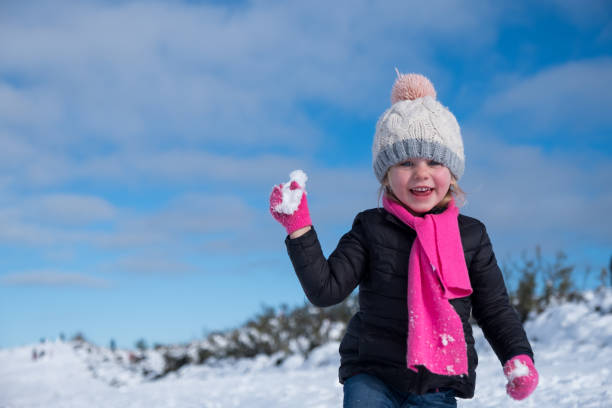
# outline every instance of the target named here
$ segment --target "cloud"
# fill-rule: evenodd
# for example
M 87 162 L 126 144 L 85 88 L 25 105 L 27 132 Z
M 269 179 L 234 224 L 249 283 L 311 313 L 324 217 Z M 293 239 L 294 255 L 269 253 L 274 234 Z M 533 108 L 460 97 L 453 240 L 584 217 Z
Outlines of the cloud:
M 145 248 L 163 245 L 224 246 L 249 251 L 243 238 L 257 234 L 267 216 L 266 199 L 272 184 L 284 181 L 289 171 L 302 167 L 311 175 L 311 208 L 320 225 L 347 226 L 359 210 L 376 206 L 377 184 L 370 169 L 331 168 L 315 159 L 329 134 L 309 113 L 308 106 L 352 117 L 374 117 L 387 105 L 394 64 L 401 69 L 429 71 L 441 90 L 452 75 L 439 62 L 440 53 L 454 58 L 450 45 L 464 56 L 488 54 L 496 44 L 500 23 L 507 23 L 505 11 L 516 6 L 440 0 L 426 3 L 350 1 L 333 3 L 252 1 L 239 7 L 171 2 L 46 2 L 37 7 L 10 5 L 0 18 L 0 163 L 0 185 L 29 192 L 19 197 L 42 198 L 38 204 L 26 199 L 24 209 L 3 205 L 0 213 L 2 241 L 44 246 L 76 243 L 111 250 L 118 248 Z M 610 82 L 610 58 L 603 58 L 566 63 L 517 80 L 487 101 L 480 114 L 494 118 L 510 115 L 527 128 L 556 131 L 564 125 L 575 128 L 611 125 L 606 111 L 593 106 L 611 106 L 610 96 L 604 92 Z M 507 195 L 496 179 L 506 180 L 518 191 L 531 172 L 572 177 L 563 162 L 573 158 L 501 143 L 490 148 L 525 165 L 525 170 L 510 172 L 498 163 L 476 164 L 475 186 Z M 70 196 L 74 184 L 107 191 L 125 188 L 142 192 L 141 198 L 148 201 L 150 190 L 163 190 L 147 210 L 117 206 L 104 197 Z M 571 212 L 583 205 L 594 209 L 578 188 L 572 188 Z M 252 246 L 270 248 L 271 231 Z M 67 229 L 39 221 L 52 218 L 76 228 Z M 185 189 L 206 193 L 187 193 L 165 204 L 166 194 L 183 194 Z M 552 196 L 563 199 L 563 186 L 553 183 Z M 89 224 L 101 221 L 110 224 L 110 228 L 95 231 Z M 586 178 L 587 172 L 576 165 L 568 166 Z M 23 210 L 39 216 L 36 221 L 23 216 Z M 551 211 L 541 220 L 552 226 Z M 589 191 L 598 191 L 592 178 Z M 500 226 L 512 228 L 498 216 Z M 586 234 L 602 234 L 595 227 Z M 228 232 L 223 238 L 215 236 L 221 230 Z M 498 215 L 507 210 L 498 205 Z M 507 199 L 516 206 L 518 198 Z M 55 187 L 63 193 L 48 192 Z
M 350 226 L 356 214 L 363 210 L 377 206 L 378 190 L 379 184 L 369 166 L 365 168 L 316 168 L 310 175 L 310 193 L 309 197 L 313 209 L 318 211 L 317 220 L 325 224 L 346 225 Z
M 212 182 L 236 182 L 241 188 L 266 183 L 295 166 L 307 166 L 311 161 L 303 158 L 308 155 L 308 151 L 298 155 L 243 152 L 239 150 L 229 154 L 219 154 L 195 147 L 188 147 L 158 150 L 138 149 L 125 150 L 109 153 L 101 152 L 81 158 L 62 152 L 55 152 L 43 145 L 20 138 L 14 133 L 0 130 L 0 184 L 11 185 L 15 188 L 37 189 L 50 186 L 61 186 L 72 182 L 105 185 L 126 186 L 135 187 L 152 184 L 171 186 L 186 186 Z
M 612 120 L 607 108 L 612 105 L 612 96 L 609 90 L 612 79 L 612 58 L 598 58 L 597 59 L 569 62 L 543 70 L 530 77 L 521 79 L 505 90 L 492 96 L 484 103 L 483 110 L 485 114 L 500 115 L 508 115 L 516 119 L 522 125 L 527 125 L 536 130 L 566 130 L 584 132 L 591 132 L 612 127 Z M 607 133 L 603 137 L 608 138 Z
M 77 161 L 63 152 L 57 152 L 57 146 L 51 147 L 45 146 L 54 141 L 43 141 L 33 140 L 20 132 L 3 129 L 0 124 L 0 173 L 4 179 L 4 183 L 20 187 L 18 188 L 41 187 L 60 184 L 67 181 L 74 177 L 75 165 Z
M 54 247 L 65 244 L 78 244 L 86 241 L 90 234 L 96 234 L 99 222 L 112 223 L 117 214 L 117 209 L 105 199 L 95 196 L 71 193 L 55 194 L 34 194 L 25 196 L 6 190 L 0 201 L 0 240 L 7 245 L 22 245 L 48 247 Z
M 79 273 L 50 270 L 35 270 L 16 273 L 12 273 L 0 276 L 0 283 L 7 286 L 36 286 L 59 287 L 82 287 L 106 289 L 112 287 L 112 282 L 108 280 L 86 275 Z
M 35 223 L 27 223 L 16 217 L 13 211 L 3 209 L 0 213 L 0 222 L 2 226 L 0 230 L 0 241 L 6 245 L 19 246 L 23 245 L 36 247 L 39 246 L 51 246 L 62 243 L 74 243 L 78 242 L 81 235 L 71 231 L 39 225 Z
M 290 165 L 288 158 L 314 157 L 327 136 L 305 107 L 311 103 L 325 110 L 330 106 L 354 116 L 379 115 L 381 99 L 387 102 L 393 64 L 441 73 L 434 62 L 434 49 L 459 42 L 463 50 L 484 48 L 494 40 L 495 23 L 503 14 L 503 9 L 472 1 L 470 8 L 461 2 L 434 1 L 426 5 L 387 1 L 383 6 L 364 1 L 322 3 L 252 1 L 242 7 L 170 2 L 94 2 L 42 3 L 35 7 L 7 6 L 0 28 L 0 38 L 16 38 L 20 41 L 0 41 L 0 112 L 0 170 L 9 175 L 5 183 L 35 187 L 57 186 L 75 181 L 112 182 L 129 185 L 159 182 L 188 184 L 200 180 L 248 182 L 267 180 Z M 10 147 L 15 154 L 2 151 L 3 145 Z
M 465 151 L 470 152 L 465 178 L 461 184 L 467 192 L 468 203 L 462 212 L 483 220 L 496 237 L 498 243 L 508 250 L 517 251 L 534 248 L 538 243 L 548 249 L 580 253 L 589 247 L 608 248 L 612 245 L 610 233 L 612 220 L 603 216 L 612 205 L 612 189 L 607 179 L 612 172 L 612 165 L 602 153 L 595 152 L 576 154 L 564 152 L 547 152 L 538 147 L 505 143 L 490 130 L 482 131 L 467 129 L 471 137 Z
M 181 260 L 174 259 L 175 254 L 163 254 L 147 252 L 146 253 L 121 257 L 116 262 L 103 267 L 102 269 L 109 272 L 137 273 L 140 274 L 158 274 L 175 275 L 195 272 L 201 269 L 201 268 Z
M 29 123 L 34 115 L 36 119 L 36 123 L 38 130 L 45 126 L 52 126 L 56 124 L 61 115 L 61 105 L 58 97 L 44 87 L 44 86 L 32 89 L 20 89 L 8 83 L 2 81 L 2 77 L 0 74 L 0 118 L 5 125 Z
M 298 166 L 308 163 L 303 158 L 283 155 L 261 154 L 263 155 L 246 154 L 242 156 L 239 152 L 232 155 L 226 154 L 214 154 L 203 150 L 191 149 L 173 149 L 173 150 L 154 152 L 125 152 L 93 159 L 77 167 L 78 171 L 73 175 L 76 179 L 80 178 L 92 180 L 108 180 L 125 184 L 132 184 L 146 180 L 154 179 L 156 183 L 170 183 L 174 185 L 187 185 L 206 182 L 230 182 L 242 189 L 246 187 L 263 183 L 269 183 L 279 174 L 283 174 L 294 166 Z
M 27 199 L 22 203 L 21 208 L 24 218 L 29 219 L 33 219 L 46 224 L 56 224 L 79 225 L 111 220 L 116 216 L 117 210 L 113 205 L 106 200 L 99 197 L 76 194 L 45 194 L 33 198 Z
M 0 27 L 0 38 L 20 38 L 16 41 L 0 42 L 0 78 L 5 75 L 4 113 L 27 128 L 55 122 L 57 129 L 52 129 L 55 139 L 75 147 L 86 144 L 74 134 L 87 134 L 89 140 L 103 139 L 118 145 L 163 143 L 171 132 L 173 139 L 193 143 L 205 140 L 237 145 L 269 145 L 299 147 L 302 140 L 317 141 L 317 126 L 301 111 L 301 102 L 314 100 L 358 112 L 378 110 L 378 104 L 371 94 L 384 95 L 386 90 L 376 78 L 389 78 L 375 74 L 392 71 L 386 60 L 409 61 L 411 67 L 432 67 L 432 45 L 460 42 L 464 50 L 474 46 L 478 48 L 488 38 L 501 11 L 478 2 L 467 8 L 464 3 L 435 1 L 427 4 L 386 3 L 382 6 L 363 1 L 328 4 L 324 2 L 298 2 L 280 3 L 256 1 L 243 8 L 226 8 L 208 4 L 119 2 L 70 2 L 52 7 L 8 8 L 10 15 Z M 307 138 L 291 138 L 286 136 L 296 131 Z
M 172 200 L 167 207 L 160 212 L 138 222 L 137 224 L 149 226 L 164 231 L 170 231 L 181 234 L 202 234 L 246 228 L 251 225 L 255 217 L 253 209 L 246 204 L 238 191 L 236 195 L 212 195 L 196 193 L 186 193 Z
M 99 197 L 73 194 L 34 195 L 16 204 L 12 202 L 0 206 L 0 241 L 10 245 L 25 245 L 37 247 L 52 247 L 70 244 L 109 250 L 115 248 L 138 248 L 163 245 L 171 247 L 188 245 L 189 240 L 200 239 L 206 235 L 222 232 L 230 234 L 242 229 L 251 227 L 256 217 L 254 210 L 246 202 L 241 193 L 237 191 L 233 194 L 183 193 L 169 199 L 169 201 L 152 210 L 116 206 Z M 102 228 L 100 222 L 104 223 Z

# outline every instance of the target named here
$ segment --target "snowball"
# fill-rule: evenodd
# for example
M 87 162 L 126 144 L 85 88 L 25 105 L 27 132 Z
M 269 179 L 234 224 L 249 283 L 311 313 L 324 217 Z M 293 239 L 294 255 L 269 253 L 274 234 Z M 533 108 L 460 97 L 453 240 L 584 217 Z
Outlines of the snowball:
M 514 362 L 514 367 L 509 373 L 507 377 L 511 381 L 516 378 L 526 376 L 528 376 L 530 371 L 529 370 L 528 366 L 524 363 L 517 359 L 515 359 Z
M 291 215 L 297 210 L 304 194 L 306 193 L 305 186 L 307 179 L 307 175 L 301 170 L 296 170 L 290 173 L 290 180 L 282 185 L 282 201 L 274 207 L 275 212 Z M 299 184 L 300 188 L 293 190 L 289 189 L 293 181 L 297 182 Z

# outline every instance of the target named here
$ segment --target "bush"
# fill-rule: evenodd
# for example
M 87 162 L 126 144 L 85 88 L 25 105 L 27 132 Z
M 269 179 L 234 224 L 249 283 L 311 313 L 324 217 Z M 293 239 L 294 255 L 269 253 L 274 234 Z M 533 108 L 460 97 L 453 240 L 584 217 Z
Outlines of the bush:
M 179 369 L 186 364 L 203 364 L 211 360 L 218 360 L 228 358 L 252 358 L 260 354 L 279 356 L 275 363 L 280 364 L 292 354 L 300 354 L 306 359 L 315 348 L 331 341 L 339 341 L 343 335 L 349 320 L 358 310 L 357 295 L 352 295 L 340 304 L 326 308 L 319 308 L 307 303 L 294 308 L 284 305 L 278 307 L 262 306 L 261 311 L 238 328 L 222 332 L 214 332 L 208 335 L 204 341 L 185 347 L 168 348 L 160 345 L 155 346 L 157 350 L 164 352 L 165 370 L 155 378 L 159 378 Z M 581 296 L 575 283 L 575 266 L 568 264 L 567 256 L 562 252 L 558 252 L 552 261 L 545 260 L 538 245 L 533 254 L 523 253 L 520 260 L 502 265 L 502 271 L 508 286 L 510 300 L 523 322 L 533 313 L 540 313 L 550 304 L 555 302 L 579 300 Z M 608 275 L 604 267 L 599 277 L 601 285 L 605 285 Z M 146 343 L 141 344 L 139 348 L 146 349 Z
M 503 265 L 502 270 L 508 286 L 510 299 L 523 322 L 527 319 L 530 313 L 541 313 L 547 306 L 553 302 L 579 300 L 581 296 L 575 284 L 574 274 L 575 266 L 567 264 L 567 255 L 561 251 L 556 254 L 551 264 L 543 259 L 540 246 L 537 246 L 533 257 L 524 252 L 520 263 L 514 262 L 510 265 Z M 510 284 L 516 282 L 515 287 Z
M 271 355 L 279 353 L 283 356 L 281 360 L 294 353 L 298 353 L 307 358 L 310 352 L 317 347 L 326 343 L 331 340 L 337 340 L 344 330 L 349 319 L 356 311 L 357 305 L 356 296 L 351 296 L 341 303 L 335 306 L 327 308 L 318 308 L 306 303 L 301 306 L 291 309 L 286 305 L 282 305 L 278 308 L 263 306 L 261 312 L 247 322 L 241 327 L 224 333 L 216 332 L 209 335 L 207 341 L 210 349 L 199 347 L 198 352 L 198 362 L 205 362 L 209 357 L 223 358 L 250 358 L 260 354 Z
M 141 338 L 135 343 L 136 350 L 137 349 L 142 352 L 146 350 L 148 347 L 146 342 L 147 341 Z

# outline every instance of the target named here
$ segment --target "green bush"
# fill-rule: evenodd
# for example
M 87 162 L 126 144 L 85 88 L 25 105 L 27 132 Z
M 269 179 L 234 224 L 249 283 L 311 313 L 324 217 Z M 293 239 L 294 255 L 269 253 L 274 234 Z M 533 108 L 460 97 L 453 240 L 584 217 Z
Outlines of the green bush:
M 541 248 L 537 246 L 533 255 L 523 253 L 520 261 L 502 265 L 502 269 L 509 291 L 509 296 L 512 304 L 515 308 L 523 322 L 528 318 L 531 313 L 540 313 L 550 304 L 554 302 L 580 300 L 581 296 L 575 282 L 575 266 L 567 264 L 567 255 L 561 251 L 556 254 L 552 262 L 547 261 L 542 257 Z

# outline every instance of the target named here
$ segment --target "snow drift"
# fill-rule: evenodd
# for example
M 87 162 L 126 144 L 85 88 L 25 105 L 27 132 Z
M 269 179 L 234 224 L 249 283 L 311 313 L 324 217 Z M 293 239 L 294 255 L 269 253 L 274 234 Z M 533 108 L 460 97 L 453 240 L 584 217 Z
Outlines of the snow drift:
M 142 355 L 128 350 L 115 351 L 82 342 L 53 342 L 0 350 L 0 408 L 59 407 L 229 407 L 340 407 L 342 400 L 342 388 L 337 379 L 338 360 L 338 340 L 331 340 L 306 354 L 297 352 L 290 355 L 261 354 L 251 358 L 209 358 L 202 364 L 184 364 L 176 371 L 160 376 L 165 370 L 166 359 L 161 351 L 151 350 Z M 459 400 L 459 407 L 510 407 L 514 406 L 555 407 L 612 407 L 612 290 L 585 292 L 583 301 L 551 305 L 543 314 L 530 317 L 525 327 L 534 349 L 536 366 L 540 373 L 540 384 L 532 396 L 523 402 L 512 401 L 505 393 L 505 381 L 501 366 L 479 329 L 475 329 L 476 344 L 480 360 L 477 375 L 476 396 L 470 400 Z M 34 361 L 31 354 L 34 347 L 45 354 Z M 179 346 L 174 350 L 177 358 L 184 355 Z M 197 349 L 190 344 L 190 353 Z M 337 333 L 328 338 L 338 338 Z

